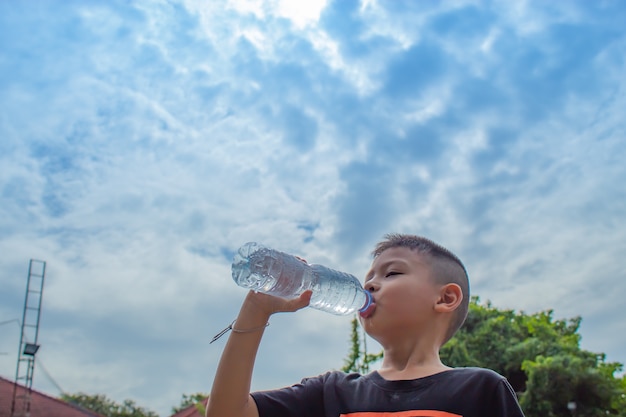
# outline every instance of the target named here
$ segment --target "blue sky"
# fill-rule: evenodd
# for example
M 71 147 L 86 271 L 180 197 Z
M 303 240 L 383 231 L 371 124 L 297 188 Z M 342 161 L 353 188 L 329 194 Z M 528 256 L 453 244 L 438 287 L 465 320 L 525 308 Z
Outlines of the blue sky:
M 0 322 L 21 318 L 29 258 L 48 261 L 35 387 L 56 396 L 59 389 L 105 394 L 119 401 L 128 397 L 166 417 L 183 393 L 208 391 L 223 344 L 207 345 L 212 335 L 232 321 L 245 294 L 230 278 L 231 254 L 246 241 L 257 241 L 362 277 L 369 268 L 371 247 L 389 231 L 427 235 L 460 255 L 469 270 L 474 294 L 498 307 L 532 312 L 553 309 L 556 318 L 582 317 L 582 348 L 607 354 L 607 360 L 626 363 L 626 322 L 622 307 L 626 289 L 626 29 L 626 5 L 620 1 L 309 1 L 37 1 L 0 3 Z M 341 367 L 348 348 L 349 320 L 308 309 L 295 314 L 274 316 L 261 349 L 252 388 L 263 389 L 294 383 L 302 377 Z M 0 327 L 0 375 L 12 379 L 15 372 L 19 328 L 14 320 Z

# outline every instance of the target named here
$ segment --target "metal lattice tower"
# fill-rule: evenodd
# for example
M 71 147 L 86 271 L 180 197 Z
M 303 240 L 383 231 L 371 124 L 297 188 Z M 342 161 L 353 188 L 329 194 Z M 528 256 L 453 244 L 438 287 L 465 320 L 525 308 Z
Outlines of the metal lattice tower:
M 17 361 L 15 380 L 10 417 L 30 417 L 30 406 L 35 359 L 36 354 L 39 348 L 38 337 L 46 265 L 44 261 L 30 259 L 29 266 L 23 314 L 21 324 L 21 331 Z M 18 384 L 23 385 L 24 389 L 18 390 Z

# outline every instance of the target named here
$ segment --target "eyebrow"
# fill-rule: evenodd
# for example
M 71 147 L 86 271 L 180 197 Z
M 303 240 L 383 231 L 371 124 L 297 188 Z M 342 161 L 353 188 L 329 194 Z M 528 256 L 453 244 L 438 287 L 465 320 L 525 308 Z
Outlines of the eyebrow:
M 408 267 L 409 263 L 403 259 L 397 258 L 396 259 L 392 259 L 383 263 L 378 266 L 378 270 L 385 270 L 389 268 L 391 266 L 397 263 L 401 264 Z M 366 275 L 364 279 L 364 283 L 372 279 L 375 271 L 371 268 Z

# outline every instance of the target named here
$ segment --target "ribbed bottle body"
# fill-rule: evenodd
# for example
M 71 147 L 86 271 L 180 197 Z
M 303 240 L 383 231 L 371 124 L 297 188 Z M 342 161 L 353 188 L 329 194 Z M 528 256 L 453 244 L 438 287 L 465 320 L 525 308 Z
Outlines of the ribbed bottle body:
M 313 291 L 310 306 L 317 309 L 338 315 L 345 315 L 353 313 L 363 307 L 367 300 L 365 292 L 357 278 L 350 274 L 330 269 L 320 265 L 310 265 L 314 272 L 313 284 L 311 288 Z
M 261 292 L 286 298 L 297 296 L 310 287 L 311 273 L 309 266 L 295 257 L 263 246 L 254 242 L 250 242 L 241 247 L 234 258 L 232 266 L 232 275 L 234 280 L 239 286 Z
M 321 265 L 309 265 L 294 256 L 268 248 L 255 242 L 251 242 L 242 246 L 234 257 L 232 267 L 232 275 L 234 280 L 239 286 L 260 292 L 286 298 L 293 298 L 298 296 L 308 289 L 313 290 L 310 307 L 338 315 L 345 315 L 355 312 L 369 302 L 369 296 L 363 289 L 357 278 L 350 274 L 334 270 Z

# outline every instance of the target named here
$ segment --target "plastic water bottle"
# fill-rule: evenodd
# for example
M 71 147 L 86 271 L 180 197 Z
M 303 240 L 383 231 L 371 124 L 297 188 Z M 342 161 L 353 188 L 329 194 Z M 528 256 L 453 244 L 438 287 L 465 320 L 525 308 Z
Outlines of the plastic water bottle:
M 362 287 L 358 279 L 350 274 L 333 270 L 321 265 L 310 265 L 292 255 L 268 248 L 255 242 L 249 242 L 242 246 L 234 257 L 232 265 L 232 275 L 234 280 L 239 286 L 260 292 L 286 298 L 295 298 L 310 288 L 313 291 L 309 307 L 338 315 L 347 315 L 358 310 L 362 315 L 373 306 L 371 294 Z

